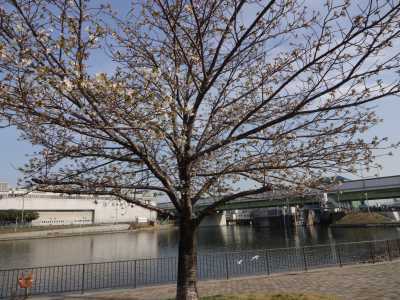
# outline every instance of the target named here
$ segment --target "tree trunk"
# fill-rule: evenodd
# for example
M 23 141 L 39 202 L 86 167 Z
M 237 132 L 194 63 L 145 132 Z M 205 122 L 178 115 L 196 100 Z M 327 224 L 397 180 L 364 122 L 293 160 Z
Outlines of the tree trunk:
M 191 219 L 186 219 L 182 218 L 179 225 L 180 238 L 179 241 L 178 268 L 177 289 L 176 300 L 198 300 L 197 281 L 197 253 L 196 240 L 195 236 L 197 227 L 192 221 Z

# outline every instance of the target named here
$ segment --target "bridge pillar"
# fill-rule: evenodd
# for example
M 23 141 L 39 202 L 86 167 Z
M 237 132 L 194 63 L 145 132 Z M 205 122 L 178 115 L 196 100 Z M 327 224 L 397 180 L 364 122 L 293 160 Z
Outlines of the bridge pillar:
M 214 226 L 225 226 L 226 224 L 226 216 L 225 211 L 218 213 L 205 217 L 200 224 L 201 227 Z

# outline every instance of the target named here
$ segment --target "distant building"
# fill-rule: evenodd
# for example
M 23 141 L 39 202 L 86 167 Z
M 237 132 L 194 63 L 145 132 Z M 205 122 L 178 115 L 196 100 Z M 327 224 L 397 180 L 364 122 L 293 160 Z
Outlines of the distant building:
M 10 189 L 6 183 L 0 183 L 0 211 L 5 210 L 37 211 L 40 217 L 32 222 L 33 226 L 53 225 L 88 224 L 114 223 L 141 222 L 157 219 L 155 212 L 110 196 L 76 195 L 72 195 L 44 192 L 32 192 L 27 195 L 25 190 L 15 189 Z M 155 198 L 153 193 L 149 193 L 137 192 L 135 197 L 149 204 L 154 204 Z
M 0 182 L 0 192 L 8 192 L 9 188 L 8 189 L 8 184 L 6 183 Z
M 251 214 L 253 210 L 251 209 L 237 209 L 235 210 L 231 210 L 226 212 L 226 215 L 227 219 L 234 221 L 247 220 L 251 220 Z

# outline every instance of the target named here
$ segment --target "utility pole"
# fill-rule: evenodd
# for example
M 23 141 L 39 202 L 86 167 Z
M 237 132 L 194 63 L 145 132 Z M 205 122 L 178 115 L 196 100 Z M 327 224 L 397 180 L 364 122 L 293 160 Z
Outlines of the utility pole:
M 370 209 L 369 205 L 367 201 L 368 201 L 368 195 L 366 191 L 365 194 L 365 203 L 367 206 L 368 211 L 370 214 Z
M 24 225 L 24 201 L 25 197 L 23 195 L 22 197 L 22 206 L 21 221 L 22 225 Z
M 117 224 L 118 220 L 118 204 L 119 204 L 117 200 L 116 201 L 115 205 L 116 203 L 116 209 L 115 220 L 115 224 Z

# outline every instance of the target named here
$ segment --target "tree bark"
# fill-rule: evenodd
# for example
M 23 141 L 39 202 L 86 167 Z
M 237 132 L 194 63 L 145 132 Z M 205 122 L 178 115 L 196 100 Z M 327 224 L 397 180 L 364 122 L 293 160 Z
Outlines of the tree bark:
M 195 235 L 198 226 L 190 219 L 181 218 L 179 225 L 180 238 L 179 242 L 178 265 L 177 291 L 176 300 L 198 300 L 197 279 L 197 248 Z

